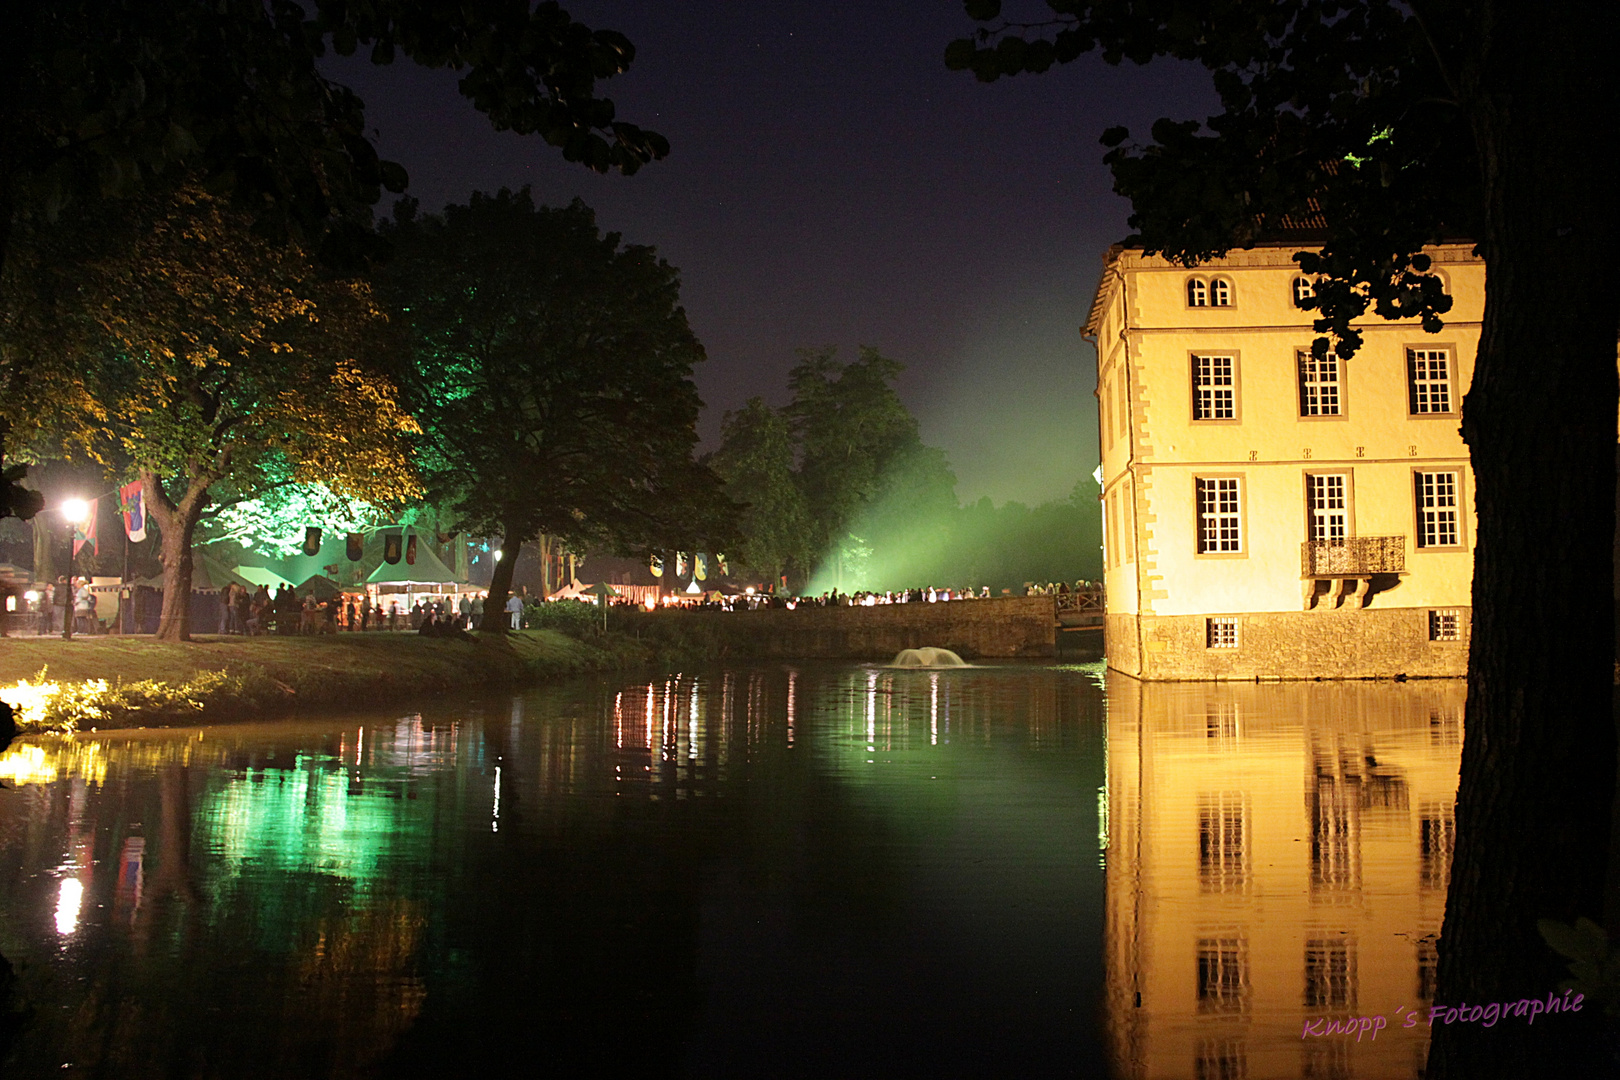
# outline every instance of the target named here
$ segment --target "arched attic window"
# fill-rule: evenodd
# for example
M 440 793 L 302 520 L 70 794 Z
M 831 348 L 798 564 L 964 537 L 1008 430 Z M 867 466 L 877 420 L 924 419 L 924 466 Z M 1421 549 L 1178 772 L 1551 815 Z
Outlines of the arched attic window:
M 1233 289 L 1230 280 L 1223 277 L 1215 277 L 1210 279 L 1209 285 L 1210 295 L 1210 306 L 1217 307 L 1227 307 L 1232 306 L 1233 298 Z
M 1297 276 L 1293 279 L 1292 288 L 1292 296 L 1294 307 L 1304 309 L 1306 302 L 1314 296 L 1314 289 L 1310 280 L 1303 276 Z
M 1189 307 L 1204 307 L 1209 306 L 1209 293 L 1208 286 L 1204 279 L 1197 277 L 1187 279 L 1186 287 L 1187 303 Z

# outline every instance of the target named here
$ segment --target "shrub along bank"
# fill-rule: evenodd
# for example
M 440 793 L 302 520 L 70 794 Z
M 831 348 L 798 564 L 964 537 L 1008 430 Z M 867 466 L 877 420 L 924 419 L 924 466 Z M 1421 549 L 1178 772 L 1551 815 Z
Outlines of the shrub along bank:
M 591 671 L 656 664 L 663 660 L 662 650 L 624 634 L 572 636 L 555 630 L 526 630 L 498 638 L 482 637 L 469 641 L 386 633 L 304 637 L 207 638 L 180 645 L 139 637 L 0 639 L 0 697 L 14 705 L 22 732 L 229 722 L 303 712 L 383 705 L 433 694 L 525 686 Z

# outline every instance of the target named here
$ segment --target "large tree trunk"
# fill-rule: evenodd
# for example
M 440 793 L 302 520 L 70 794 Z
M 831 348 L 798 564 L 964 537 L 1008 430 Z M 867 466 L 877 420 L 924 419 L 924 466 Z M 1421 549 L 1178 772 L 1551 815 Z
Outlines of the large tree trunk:
M 480 629 L 486 632 L 504 635 L 510 627 L 510 619 L 504 609 L 511 592 L 511 585 L 523 541 L 512 534 L 503 538 L 498 559 L 494 568 L 488 596 L 485 601 L 484 616 Z
M 207 485 L 194 479 L 178 503 L 170 498 L 155 473 L 142 469 L 139 474 L 142 484 L 145 508 L 161 532 L 160 558 L 162 563 L 164 587 L 157 639 L 172 641 L 190 641 L 189 613 L 193 576 L 193 536 L 201 514 L 207 503 Z
M 1465 403 L 1463 432 L 1472 452 L 1478 525 L 1466 729 L 1457 804 L 1457 844 L 1441 941 L 1437 1004 L 1469 1006 L 1547 996 L 1569 972 L 1536 931 L 1538 918 L 1602 920 L 1615 782 L 1615 727 L 1612 707 L 1614 478 L 1617 409 L 1616 334 L 1620 321 L 1614 157 L 1616 70 L 1606 51 L 1616 38 L 1610 0 L 1594 3 L 1496 5 L 1488 43 L 1467 74 L 1464 97 L 1481 151 L 1486 199 L 1487 302 L 1476 373 Z M 1429 1077 L 1452 1079 L 1611 1076 L 1603 1056 L 1601 1008 L 1593 1001 L 1579 1013 L 1527 1021 L 1433 1025 Z

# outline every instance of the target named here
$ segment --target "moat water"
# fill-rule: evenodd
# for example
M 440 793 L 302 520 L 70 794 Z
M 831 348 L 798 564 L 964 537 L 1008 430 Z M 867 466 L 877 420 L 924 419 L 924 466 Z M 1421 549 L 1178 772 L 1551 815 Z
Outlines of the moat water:
M 248 726 L 91 734 L 18 743 L 0 764 L 0 952 L 15 964 L 33 1017 L 5 1063 L 5 1075 L 127 1078 L 631 1076 L 750 1077 L 1414 1077 L 1426 1051 L 1427 1027 L 1401 1028 L 1399 1011 L 1428 1004 L 1450 852 L 1463 697 L 1460 682 L 1142 685 L 1089 664 L 901 670 L 875 665 L 719 666 L 656 679 L 605 676 L 502 699 L 425 702 L 419 710 Z M 1391 1018 L 1376 1040 L 1300 1037 L 1309 1021 L 1379 1014 Z

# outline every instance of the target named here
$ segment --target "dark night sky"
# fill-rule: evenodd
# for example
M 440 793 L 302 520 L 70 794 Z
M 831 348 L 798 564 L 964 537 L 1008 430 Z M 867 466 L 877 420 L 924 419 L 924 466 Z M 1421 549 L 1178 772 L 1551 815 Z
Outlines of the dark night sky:
M 874 345 L 908 365 L 900 387 L 928 442 L 946 449 L 959 478 L 960 497 L 1033 502 L 1064 496 L 1096 463 L 1093 353 L 1078 336 L 1106 247 L 1126 234 L 1127 203 L 1112 193 L 1097 137 L 1106 126 L 1124 122 L 1140 137 L 1159 115 L 1204 116 L 1215 102 L 1204 71 L 1169 63 L 1111 68 L 1092 56 L 1042 75 L 984 85 L 943 68 L 943 47 L 971 26 L 956 0 L 873 3 L 585 0 L 564 5 L 577 20 L 625 32 L 638 50 L 629 74 L 599 85 L 622 118 L 662 132 L 672 143 L 671 156 L 631 177 L 593 175 L 539 140 L 496 132 L 455 90 L 456 75 L 401 63 L 379 69 L 358 58 L 332 61 L 329 72 L 361 93 L 382 154 L 405 165 L 425 210 L 465 200 L 471 191 L 532 185 L 537 202 L 560 205 L 577 195 L 597 210 L 602 227 L 656 248 L 682 272 L 684 304 L 709 357 L 697 373 L 707 410 L 700 429 L 712 446 L 723 414 L 755 394 L 782 405 L 796 347 L 835 343 L 850 358 L 858 344 Z

